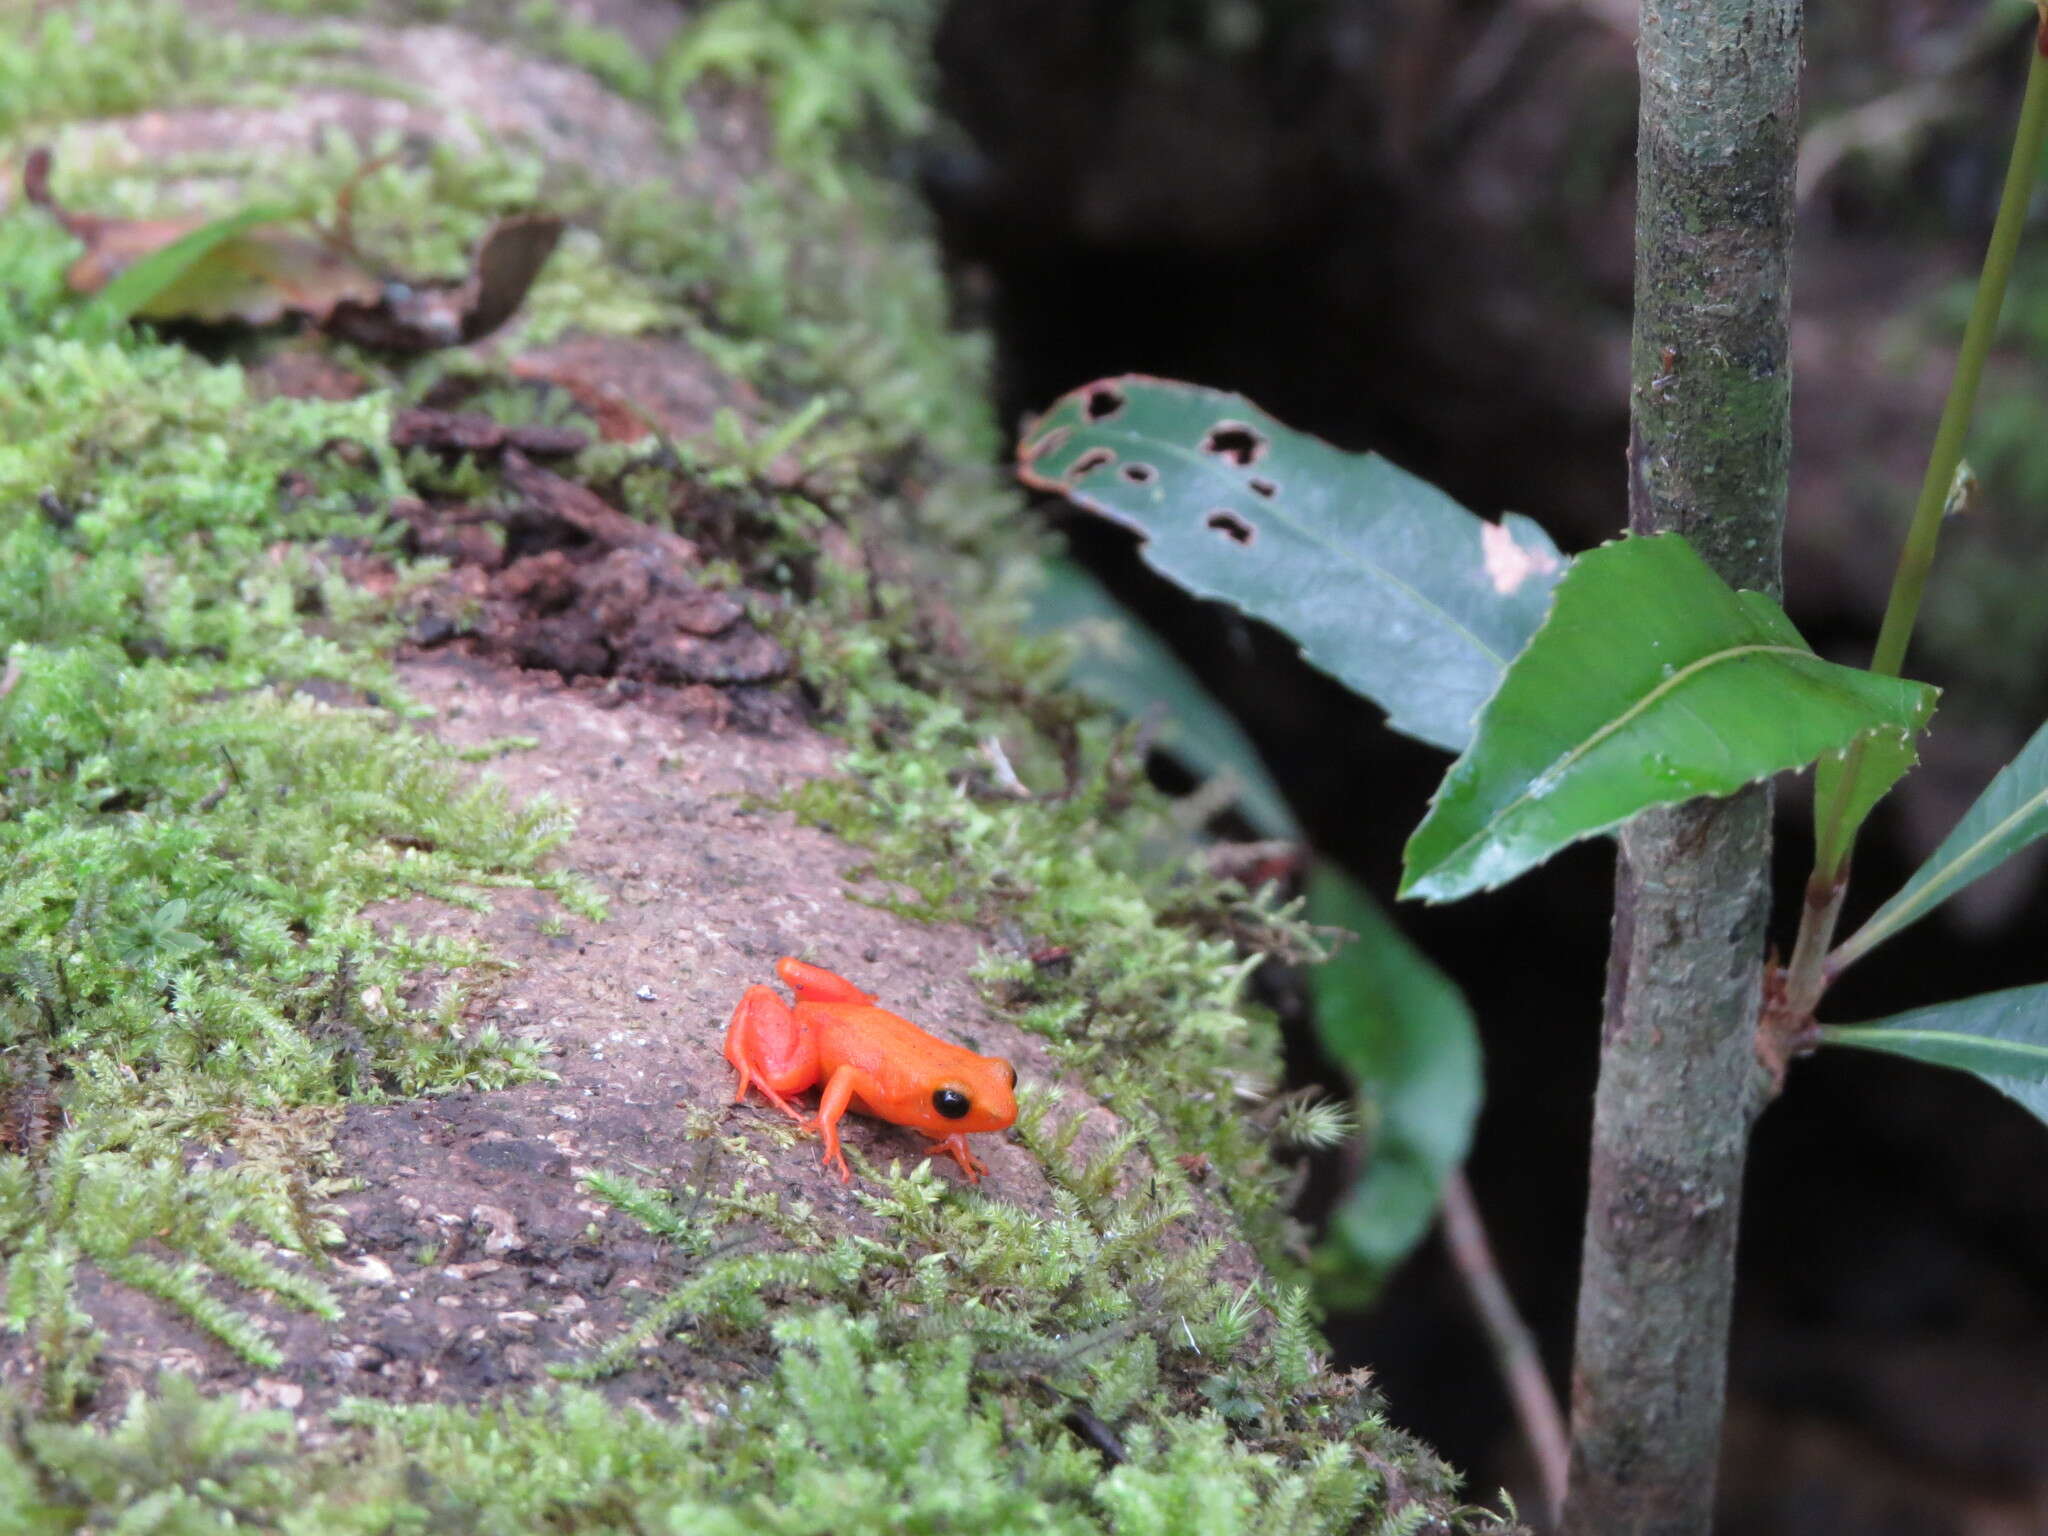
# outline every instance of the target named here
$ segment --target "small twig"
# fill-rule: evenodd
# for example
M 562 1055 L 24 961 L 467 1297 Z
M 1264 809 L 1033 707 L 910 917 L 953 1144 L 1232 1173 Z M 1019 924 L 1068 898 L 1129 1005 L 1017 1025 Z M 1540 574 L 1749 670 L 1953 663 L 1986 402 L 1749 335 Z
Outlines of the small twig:
M 1787 966 L 1785 992 L 1785 1018 L 1794 1028 L 1808 1025 L 1831 978 L 1825 963 L 1847 892 L 1847 866 L 1831 883 L 1816 876 L 1805 891 L 1801 920 L 1793 954 Z
M 1441 1218 L 1447 1247 L 1488 1337 L 1525 1438 L 1537 1466 L 1550 1523 L 1558 1524 L 1566 1493 L 1569 1447 L 1565 1423 L 1532 1334 L 1524 1323 L 1499 1272 L 1466 1177 L 1461 1169 L 1446 1179 Z
M 18 684 L 22 675 L 22 669 L 18 657 L 10 657 L 5 667 L 4 671 L 0 671 L 0 699 L 6 698 Z
M 1211 777 L 1201 782 L 1188 794 L 1177 798 L 1173 804 L 1173 816 L 1178 825 L 1189 830 L 1199 829 L 1214 818 L 1235 808 L 1241 799 L 1244 786 L 1242 779 L 1232 768 L 1224 767 Z
M 397 153 L 387 153 L 372 158 L 359 165 L 336 194 L 334 222 L 329 228 L 313 227 L 331 250 L 367 269 L 374 265 L 366 259 L 356 243 L 353 222 L 354 203 L 359 189 L 373 175 L 397 161 Z M 389 280 L 392 274 L 388 270 L 374 272 L 380 279 Z

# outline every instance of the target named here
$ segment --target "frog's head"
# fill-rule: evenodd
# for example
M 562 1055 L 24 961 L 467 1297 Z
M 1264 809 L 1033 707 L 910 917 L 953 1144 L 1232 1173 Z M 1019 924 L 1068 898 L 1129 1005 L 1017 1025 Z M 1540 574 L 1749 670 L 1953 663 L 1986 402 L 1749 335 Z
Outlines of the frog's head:
M 1010 1127 L 1016 1119 L 1015 1086 L 1018 1078 L 1014 1067 L 1006 1059 L 962 1053 L 962 1060 L 934 1084 L 922 1109 L 919 1128 L 938 1138 L 957 1133 L 998 1131 Z

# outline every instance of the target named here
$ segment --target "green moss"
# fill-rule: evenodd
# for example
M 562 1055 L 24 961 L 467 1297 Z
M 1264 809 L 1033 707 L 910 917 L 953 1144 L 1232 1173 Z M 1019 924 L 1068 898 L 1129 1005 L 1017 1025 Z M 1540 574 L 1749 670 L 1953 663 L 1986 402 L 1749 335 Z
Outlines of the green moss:
M 447 752 L 377 698 L 397 699 L 382 651 L 392 632 L 387 606 L 345 577 L 343 560 L 390 542 L 374 507 L 397 482 L 378 449 L 388 432 L 386 403 L 253 402 L 239 373 L 148 342 L 93 346 L 39 336 L 0 358 L 0 646 L 10 678 L 0 720 L 0 1114 L 16 1156 L 0 1157 L 0 1223 L 10 1234 L 9 1320 L 35 1335 L 55 1401 L 79 1395 L 90 1350 L 63 1276 L 72 1257 L 160 1297 L 258 1363 L 275 1352 L 205 1285 L 216 1276 L 316 1311 L 330 1306 L 319 1286 L 275 1264 L 234 1234 L 247 1228 L 280 1248 L 307 1249 L 299 1162 L 252 1159 L 231 1176 L 186 1167 L 185 1142 L 238 1137 L 258 1117 L 351 1094 L 432 1092 L 535 1075 L 533 1048 L 462 1031 L 449 1014 L 417 1015 L 399 1000 L 406 976 L 424 964 L 475 964 L 481 955 L 372 929 L 359 914 L 371 902 L 421 895 L 475 904 L 490 886 L 538 883 L 590 906 L 571 880 L 539 867 L 567 823 L 545 803 L 514 809 L 490 786 L 464 787 Z M 74 1130 L 47 1140 L 60 1115 Z M 178 1257 L 143 1253 L 146 1238 Z
M 46 1395 L 67 1400 L 80 1394 L 92 1347 L 69 1300 L 70 1269 L 79 1258 L 89 1259 L 108 1275 L 171 1305 L 253 1364 L 275 1369 L 282 1357 L 264 1333 L 208 1289 L 217 1276 L 333 1321 L 340 1309 L 323 1283 L 279 1263 L 239 1234 L 245 1228 L 273 1249 L 303 1249 L 306 1212 L 293 1204 L 289 1185 L 258 1164 L 228 1170 L 188 1167 L 175 1157 L 147 1157 L 106 1145 L 106 1127 L 90 1124 L 60 1137 L 37 1168 L 24 1159 L 11 1160 L 0 1174 L 0 1230 L 15 1253 L 8 1267 L 8 1321 L 36 1338 L 46 1374 Z M 170 1250 L 176 1260 L 167 1260 L 151 1249 Z
M 300 1448 L 288 1414 L 247 1412 L 228 1399 L 207 1399 L 177 1376 L 109 1431 L 9 1420 L 0 1432 L 0 1532 L 54 1532 L 121 1519 L 121 1529 L 186 1530 L 253 1527 L 311 1533 L 456 1528 L 486 1533 L 700 1532 L 821 1536 L 955 1530 L 1154 1536 L 1334 1533 L 1362 1529 L 1383 1496 L 1382 1476 L 1362 1447 L 1333 1442 L 1299 1465 L 1244 1445 L 1215 1417 L 1135 1428 L 1114 1449 L 1114 1466 L 1066 1425 L 1057 1392 L 1042 1412 L 1013 1412 L 1018 1401 L 984 1393 L 970 1341 L 933 1335 L 904 1348 L 884 1341 L 882 1324 L 828 1306 L 778 1321 L 773 1369 L 691 1417 L 666 1420 L 621 1411 L 593 1392 L 571 1388 L 475 1409 L 360 1403 L 338 1417 L 357 1433 L 317 1451 Z M 1414 1530 L 1420 1523 L 1395 1511 L 1378 1529 Z
M 294 42 L 268 41 L 260 45 L 234 31 L 198 23 L 176 0 L 84 0 L 59 7 L 11 6 L 0 17 L 0 138 L 26 138 L 64 122 L 180 105 L 249 100 L 301 80 L 333 49 L 333 39 L 318 35 Z
M 1016 1418 L 974 1387 L 975 1370 L 965 1341 L 927 1340 L 907 1354 L 883 1346 L 875 1325 L 827 1308 L 777 1324 L 778 1360 L 771 1373 L 697 1419 L 662 1420 L 620 1411 L 593 1392 L 571 1389 L 480 1408 L 408 1408 L 362 1403 L 345 1417 L 360 1427 L 337 1447 L 302 1449 L 287 1413 L 249 1413 L 229 1399 L 207 1399 L 177 1376 L 109 1431 L 8 1420 L 0 1432 L 0 1532 L 39 1533 L 113 1524 L 124 1530 L 274 1529 L 292 1536 L 450 1528 L 506 1536 L 529 1532 L 856 1536 L 932 1531 L 1137 1536 L 1309 1536 L 1358 1529 L 1378 1490 L 1377 1477 L 1357 1453 L 1335 1445 L 1297 1468 L 1242 1446 L 1215 1419 L 1132 1433 L 1114 1470 L 1058 1422 Z
M 756 92 L 766 105 L 783 165 L 806 172 L 825 194 L 844 193 L 843 167 L 862 142 L 897 142 L 926 128 L 929 116 L 920 66 L 936 8 L 917 0 L 729 0 L 707 8 L 677 39 L 660 66 L 658 88 L 673 101 L 706 77 Z

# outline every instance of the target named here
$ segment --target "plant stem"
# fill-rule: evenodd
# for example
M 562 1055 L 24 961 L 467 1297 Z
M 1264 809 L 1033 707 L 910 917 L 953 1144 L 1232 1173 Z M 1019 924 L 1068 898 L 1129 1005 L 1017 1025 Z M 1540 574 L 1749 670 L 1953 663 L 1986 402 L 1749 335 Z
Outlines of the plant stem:
M 2037 28 L 2023 104 L 1997 215 L 1923 482 L 1894 578 L 1871 664 L 1873 672 L 1896 677 L 1901 671 L 1934 557 L 1947 501 L 1959 466 L 1983 369 L 1993 341 L 2048 131 L 2048 30 Z M 1816 804 L 1816 880 L 1830 884 L 1841 880 L 1857 829 L 1846 813 L 1863 769 L 1865 755 L 1860 742 L 1850 750 L 1825 804 Z
M 1723 1408 L 1738 1210 L 1749 1131 L 1770 1086 L 1754 1052 L 1768 906 L 1769 792 L 1764 788 L 1641 815 L 1623 830 L 1595 1115 L 1573 1378 L 1573 1447 L 1564 1528 L 1575 1536 L 1707 1536 Z M 1682 531 L 1722 577 L 1743 588 L 1777 591 L 1790 445 L 1789 280 L 1801 24 L 1800 0 L 1641 0 L 1635 331 L 1632 356 L 1630 526 L 1636 533 Z
M 1783 1016 L 1772 1021 L 1775 1027 L 1797 1030 L 1809 1019 L 1831 977 L 1825 959 L 1847 892 L 1846 868 L 1829 883 L 1817 868 L 1805 891 L 1797 937 L 1792 957 L 1786 968 Z
M 1569 1444 L 1564 1420 L 1534 1338 L 1520 1315 L 1498 1269 L 1466 1176 L 1462 1169 L 1453 1173 L 1444 1186 L 1442 1217 L 1446 1245 L 1489 1340 L 1541 1481 L 1548 1522 L 1554 1526 L 1561 1517 L 1567 1479 Z
M 1870 667 L 1883 675 L 1899 675 L 1936 547 L 1944 508 L 1962 455 L 1966 433 L 2014 263 L 2048 125 L 2048 59 L 2038 45 L 2031 53 L 2028 79 L 2019 125 L 1997 216 L 1928 465 Z

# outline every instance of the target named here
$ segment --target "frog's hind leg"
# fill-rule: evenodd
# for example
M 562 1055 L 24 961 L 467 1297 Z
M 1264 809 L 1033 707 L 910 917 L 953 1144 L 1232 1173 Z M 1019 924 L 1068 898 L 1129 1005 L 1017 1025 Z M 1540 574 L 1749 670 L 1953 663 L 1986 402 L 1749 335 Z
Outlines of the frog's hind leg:
M 832 971 L 791 957 L 783 957 L 776 965 L 777 975 L 797 994 L 798 1003 L 873 1004 L 876 998 Z
M 803 1113 L 786 1098 L 817 1083 L 819 1074 L 816 1040 L 787 1004 L 771 989 L 757 984 L 748 988 L 730 1018 L 724 1041 L 724 1055 L 739 1075 L 733 1103 L 743 1102 L 750 1087 L 757 1088 L 772 1106 L 794 1119 L 803 1120 Z

